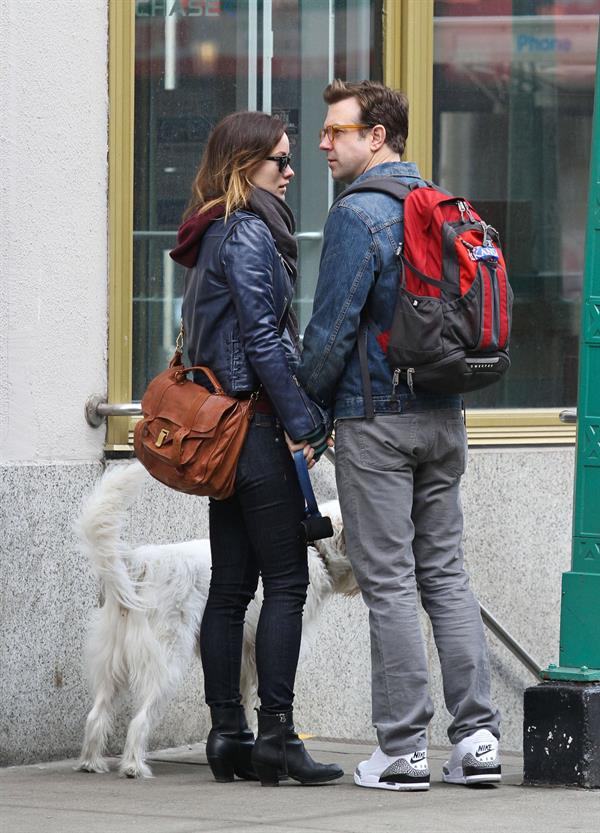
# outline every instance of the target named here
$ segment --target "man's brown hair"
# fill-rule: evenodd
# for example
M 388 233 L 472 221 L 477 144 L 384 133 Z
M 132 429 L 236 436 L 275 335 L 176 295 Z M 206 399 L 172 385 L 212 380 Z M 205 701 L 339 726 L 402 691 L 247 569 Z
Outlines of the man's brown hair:
M 349 98 L 354 97 L 358 100 L 361 110 L 361 121 L 371 127 L 380 124 L 386 129 L 386 144 L 395 152 L 402 156 L 404 152 L 408 133 L 408 100 L 405 94 L 398 90 L 394 90 L 379 82 L 366 80 L 358 82 L 348 82 L 336 79 L 324 89 L 323 97 L 326 103 L 330 105 Z

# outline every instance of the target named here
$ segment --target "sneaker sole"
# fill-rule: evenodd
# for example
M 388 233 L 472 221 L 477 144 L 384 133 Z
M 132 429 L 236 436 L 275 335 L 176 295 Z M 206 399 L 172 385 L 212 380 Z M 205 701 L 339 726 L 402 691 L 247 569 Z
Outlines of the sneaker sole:
M 490 773 L 465 776 L 459 771 L 460 774 L 448 774 L 442 773 L 442 779 L 445 783 L 468 786 L 491 784 L 496 784 L 501 782 L 501 773 Z
M 382 782 L 375 776 L 359 776 L 355 771 L 354 776 L 354 781 L 356 785 L 361 787 L 382 789 L 396 791 L 424 791 L 429 790 L 430 786 L 429 782 L 418 782 L 414 783 L 406 782 L 394 782 L 388 781 Z

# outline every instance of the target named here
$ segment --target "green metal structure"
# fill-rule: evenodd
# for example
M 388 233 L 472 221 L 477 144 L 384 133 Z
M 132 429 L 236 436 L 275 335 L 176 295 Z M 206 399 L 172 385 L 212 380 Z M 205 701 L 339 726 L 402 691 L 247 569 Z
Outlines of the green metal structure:
M 559 666 L 551 664 L 540 673 L 543 680 L 600 681 L 600 41 L 597 64 L 592 142 L 580 344 L 579 387 L 577 417 L 577 439 L 571 571 L 563 574 L 562 586 Z

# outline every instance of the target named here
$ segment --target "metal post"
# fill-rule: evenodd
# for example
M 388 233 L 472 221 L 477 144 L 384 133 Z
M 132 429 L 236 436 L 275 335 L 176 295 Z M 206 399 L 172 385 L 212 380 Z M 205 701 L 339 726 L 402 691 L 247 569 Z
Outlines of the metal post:
M 576 461 L 571 570 L 563 575 L 562 588 L 559 665 L 551 665 L 542 672 L 542 678 L 550 680 L 600 681 L 600 89 L 600 64 L 598 62 L 596 84 L 591 162 L 581 326 Z
M 571 570 L 563 574 L 562 585 L 559 664 L 551 664 L 539 674 L 545 682 L 526 690 L 524 700 L 524 779 L 527 784 L 568 785 L 600 789 L 600 658 L 600 510 L 600 327 L 600 51 L 597 66 L 592 143 L 580 343 L 579 389 L 577 413 L 577 439 Z

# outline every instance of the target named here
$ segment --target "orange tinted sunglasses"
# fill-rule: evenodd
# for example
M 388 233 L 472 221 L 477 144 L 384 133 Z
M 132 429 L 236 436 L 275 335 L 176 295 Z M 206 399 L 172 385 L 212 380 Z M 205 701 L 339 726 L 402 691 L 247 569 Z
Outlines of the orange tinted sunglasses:
M 348 130 L 357 130 L 370 128 L 372 125 L 353 123 L 355 124 L 333 124 L 323 128 L 319 132 L 320 141 L 323 141 L 326 136 L 331 143 L 334 142 L 337 134 Z

